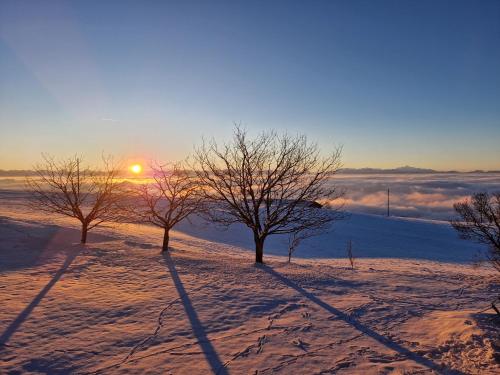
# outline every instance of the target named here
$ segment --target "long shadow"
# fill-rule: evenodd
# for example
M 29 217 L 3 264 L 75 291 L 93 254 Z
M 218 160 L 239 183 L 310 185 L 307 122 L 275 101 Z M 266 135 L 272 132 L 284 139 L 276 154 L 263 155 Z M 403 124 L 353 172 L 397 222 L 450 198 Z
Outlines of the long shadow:
M 58 232 L 59 228 L 54 225 L 50 225 L 38 224 L 30 228 L 26 228 L 26 223 L 33 224 L 25 219 L 23 222 L 18 222 L 4 216 L 0 216 L 0 272 L 11 271 L 19 269 L 31 267 L 39 263 L 39 259 Z
M 61 249 L 79 240 L 80 236 L 80 229 L 62 227 L 58 225 L 43 223 L 38 220 L 21 219 L 16 220 L 9 217 L 0 215 L 0 273 L 13 271 L 42 265 L 53 260 L 55 256 L 59 254 Z M 113 240 L 117 239 L 111 236 L 90 231 L 87 242 L 93 244 Z
M 175 286 L 191 325 L 193 332 L 196 337 L 205 357 L 211 368 L 214 374 L 228 375 L 228 372 L 224 365 L 221 361 L 215 349 L 208 338 L 205 329 L 200 320 L 185 289 L 175 268 L 175 265 L 168 251 L 163 253 L 164 260 L 168 268 Z
M 11 337 L 19 328 L 45 296 L 61 277 L 73 261 L 77 256 L 81 250 L 81 248 L 79 245 L 77 249 L 73 249 L 68 253 L 66 258 L 60 269 L 56 272 L 52 278 L 31 302 L 25 308 L 16 318 L 5 330 L 0 337 L 0 350 L 5 347 L 7 343 Z
M 277 272 L 267 265 L 261 265 L 260 268 L 276 278 L 284 284 L 300 293 L 311 301 L 332 314 L 338 317 L 361 332 L 396 352 L 422 365 L 439 373 L 443 373 L 459 375 L 466 375 L 462 372 L 457 370 L 447 368 L 413 352 L 386 337 L 381 335 L 360 322 L 334 307 L 328 304 L 313 294 L 307 291 L 289 279 Z

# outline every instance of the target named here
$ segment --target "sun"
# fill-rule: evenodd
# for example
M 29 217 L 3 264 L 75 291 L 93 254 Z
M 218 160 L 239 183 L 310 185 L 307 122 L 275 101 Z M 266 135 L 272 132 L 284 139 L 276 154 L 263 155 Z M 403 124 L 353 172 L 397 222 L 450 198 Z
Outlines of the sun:
M 135 174 L 139 174 L 142 170 L 142 166 L 139 164 L 134 164 L 130 166 L 130 170 Z

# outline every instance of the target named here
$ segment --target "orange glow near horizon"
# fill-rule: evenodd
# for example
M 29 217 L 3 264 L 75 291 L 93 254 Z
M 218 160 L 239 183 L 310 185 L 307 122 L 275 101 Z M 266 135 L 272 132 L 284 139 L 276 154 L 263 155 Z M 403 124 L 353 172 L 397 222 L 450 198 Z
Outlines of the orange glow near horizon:
M 139 164 L 134 164 L 130 166 L 130 169 L 132 173 L 137 174 L 141 173 L 142 171 L 142 166 Z

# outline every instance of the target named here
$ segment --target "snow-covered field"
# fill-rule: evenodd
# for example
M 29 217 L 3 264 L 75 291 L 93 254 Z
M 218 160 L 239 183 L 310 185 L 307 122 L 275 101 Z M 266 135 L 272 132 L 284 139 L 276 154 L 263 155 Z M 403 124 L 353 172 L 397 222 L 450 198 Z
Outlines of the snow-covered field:
M 242 228 L 235 227 L 223 232 L 199 221 L 184 224 L 173 234 L 171 254 L 161 255 L 159 246 L 161 234 L 157 229 L 142 225 L 119 225 L 92 231 L 87 246 L 78 245 L 79 234 L 75 222 L 26 211 L 12 195 L 0 202 L 0 360 L 0 373 L 153 374 L 425 374 L 429 373 L 499 374 L 500 329 L 491 310 L 481 312 L 500 290 L 495 273 L 486 267 L 475 268 L 468 264 L 479 247 L 458 239 L 445 222 L 391 218 L 358 214 L 337 225 L 334 232 L 304 242 L 289 265 L 286 261 L 286 240 L 280 238 L 268 241 L 265 266 L 254 266 L 250 238 Z M 350 238 L 353 242 L 357 268 L 351 271 L 344 256 L 346 243 Z

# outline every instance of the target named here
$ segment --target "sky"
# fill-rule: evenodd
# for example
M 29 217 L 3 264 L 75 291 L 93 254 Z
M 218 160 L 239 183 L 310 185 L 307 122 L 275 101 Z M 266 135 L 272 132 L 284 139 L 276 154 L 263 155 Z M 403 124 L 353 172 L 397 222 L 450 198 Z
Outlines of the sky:
M 130 162 L 183 160 L 203 138 L 230 139 L 235 122 L 244 125 L 252 135 L 267 129 L 305 134 L 325 151 L 342 144 L 345 167 L 391 168 L 406 165 L 444 170 L 500 169 L 500 1 L 203 1 L 0 1 L 0 169 L 28 169 L 39 160 L 42 152 L 62 157 L 79 153 L 94 163 L 103 152 Z

